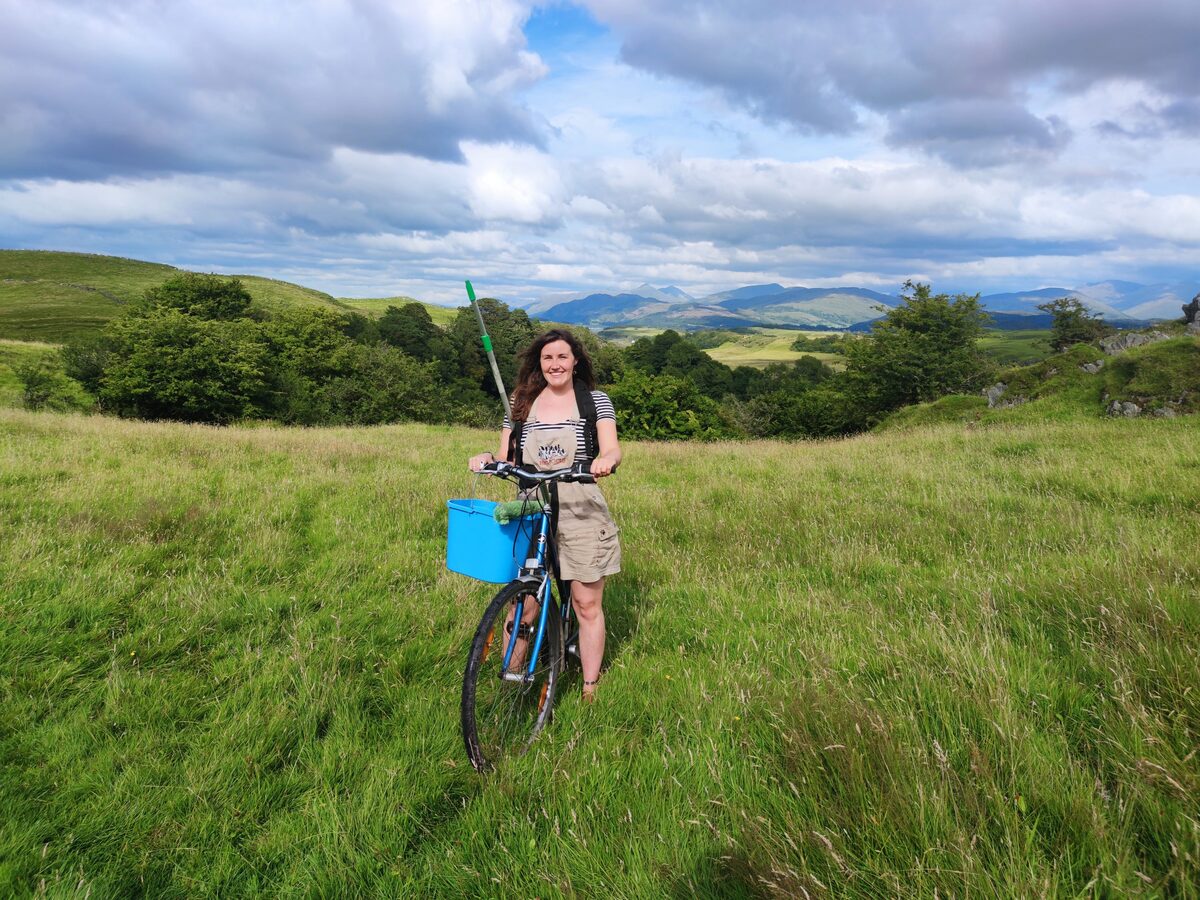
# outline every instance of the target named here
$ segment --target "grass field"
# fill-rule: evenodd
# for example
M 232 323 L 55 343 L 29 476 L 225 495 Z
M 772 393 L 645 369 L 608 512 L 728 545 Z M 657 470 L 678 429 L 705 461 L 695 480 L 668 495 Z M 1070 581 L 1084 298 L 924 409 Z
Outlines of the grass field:
M 1195 654 L 1200 635 L 1200 418 L 1118 420 L 1038 416 L 1040 400 L 971 427 L 949 424 L 816 444 L 632 445 L 606 491 L 623 532 L 625 567 L 606 594 L 610 661 L 597 705 L 582 706 L 573 674 L 552 724 L 530 753 L 483 779 L 467 766 L 457 730 L 460 680 L 470 633 L 491 589 L 442 569 L 446 499 L 470 491 L 462 460 L 494 438 L 476 430 L 412 426 L 352 430 L 216 429 L 0 410 L 0 895 L 241 896 L 988 897 L 1200 897 L 1200 673 Z
M 1050 355 L 1053 351 L 1049 344 L 1050 330 L 1027 330 L 1019 331 L 987 330 L 979 341 L 979 346 L 983 353 L 1001 365 L 1022 365 L 1036 362 Z
M 743 365 L 761 368 L 772 363 L 792 362 L 805 355 L 813 355 L 835 369 L 843 368 L 844 357 L 830 353 L 794 351 L 791 346 L 798 336 L 815 337 L 835 332 L 798 331 L 791 329 L 754 328 L 748 334 L 738 335 L 737 339 L 705 351 L 713 358 L 731 367 Z
M 731 367 L 742 365 L 762 368 L 772 363 L 785 363 L 797 360 L 804 355 L 813 355 L 836 369 L 843 367 L 843 359 L 840 355 L 820 352 L 798 352 L 791 349 L 791 344 L 801 335 L 814 337 L 835 332 L 802 331 L 791 329 L 756 327 L 717 347 L 704 350 L 713 358 Z M 641 337 L 653 337 L 666 329 L 634 326 L 603 329 L 601 337 L 624 348 Z

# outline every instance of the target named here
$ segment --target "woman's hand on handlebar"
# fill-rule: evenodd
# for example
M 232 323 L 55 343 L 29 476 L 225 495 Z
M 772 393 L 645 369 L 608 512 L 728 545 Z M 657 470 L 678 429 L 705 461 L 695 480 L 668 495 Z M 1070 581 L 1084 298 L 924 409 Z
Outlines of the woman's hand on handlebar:
M 590 467 L 591 474 L 598 478 L 610 475 L 615 469 L 618 461 L 607 455 L 601 455 L 592 461 Z
M 471 457 L 469 460 L 469 469 L 473 472 L 480 472 L 484 465 L 495 461 L 494 455 L 490 452 L 484 452 Z

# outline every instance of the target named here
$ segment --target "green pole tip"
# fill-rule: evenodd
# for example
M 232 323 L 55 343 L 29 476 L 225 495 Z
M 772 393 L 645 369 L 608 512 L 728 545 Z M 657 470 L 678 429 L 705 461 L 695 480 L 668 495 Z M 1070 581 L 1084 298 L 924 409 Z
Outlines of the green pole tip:
M 476 298 L 474 290 L 471 283 L 468 279 L 465 283 L 467 293 L 469 298 L 472 303 L 476 303 Z

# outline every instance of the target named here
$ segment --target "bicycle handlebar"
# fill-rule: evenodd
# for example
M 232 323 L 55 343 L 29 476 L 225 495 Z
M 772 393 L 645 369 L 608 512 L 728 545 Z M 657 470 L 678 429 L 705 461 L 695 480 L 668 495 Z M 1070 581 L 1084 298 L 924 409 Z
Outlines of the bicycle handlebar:
M 531 487 L 537 484 L 557 481 L 594 484 L 597 478 L 590 473 L 590 463 L 578 462 L 567 468 L 545 472 L 526 469 L 502 460 L 497 460 L 485 465 L 479 470 L 480 474 L 486 474 L 511 480 L 517 480 L 522 487 Z

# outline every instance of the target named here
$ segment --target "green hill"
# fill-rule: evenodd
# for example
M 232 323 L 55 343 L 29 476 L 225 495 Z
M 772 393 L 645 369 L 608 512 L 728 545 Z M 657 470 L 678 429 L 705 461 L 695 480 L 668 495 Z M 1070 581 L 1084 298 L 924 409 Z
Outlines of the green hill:
M 1172 417 L 1200 412 L 1200 338 L 1184 335 L 1181 328 L 1165 324 L 1154 329 L 1178 335 L 1109 357 L 1091 345 L 1081 344 L 1031 365 L 1011 367 L 999 373 L 994 408 L 981 396 L 952 396 L 899 409 L 876 427 L 880 430 L 920 427 L 948 422 L 988 424 L 993 423 L 1091 419 L 1107 415 Z M 1123 406 L 1131 403 L 1136 409 Z
M 338 298 L 338 302 L 351 309 L 372 317 L 381 316 L 390 305 L 399 307 L 409 303 L 418 302 L 428 311 L 433 322 L 443 328 L 449 325 L 458 314 L 458 308 L 417 301 L 410 297 L 404 296 L 383 298 Z M 465 299 L 463 305 L 467 305 Z
M 0 338 L 57 342 L 97 330 L 150 287 L 156 286 L 181 271 L 166 265 L 98 255 L 44 251 L 0 250 Z M 346 310 L 349 306 L 322 292 L 286 282 L 254 276 L 238 275 L 257 304 L 273 309 L 293 305 L 314 305 Z
M 605 488 L 622 530 L 626 566 L 607 588 L 608 666 L 597 704 L 584 707 L 572 672 L 551 725 L 529 753 L 483 779 L 468 768 L 457 729 L 460 682 L 471 632 L 491 589 L 443 570 L 445 501 L 465 488 L 464 459 L 495 436 L 463 428 L 408 426 L 364 429 L 208 428 L 0 410 L 0 894 L 7 896 L 555 896 L 674 897 L 1193 896 L 1200 881 L 1200 672 L 1194 653 L 1200 639 L 1200 418 L 1036 418 L 1049 396 L 1010 411 L 1028 416 L 966 429 L 954 423 L 822 443 L 628 444 L 623 469 Z

